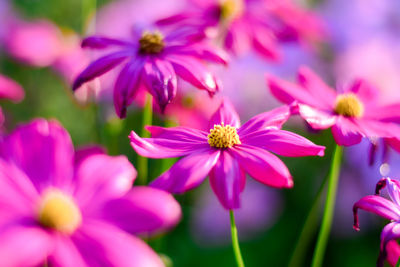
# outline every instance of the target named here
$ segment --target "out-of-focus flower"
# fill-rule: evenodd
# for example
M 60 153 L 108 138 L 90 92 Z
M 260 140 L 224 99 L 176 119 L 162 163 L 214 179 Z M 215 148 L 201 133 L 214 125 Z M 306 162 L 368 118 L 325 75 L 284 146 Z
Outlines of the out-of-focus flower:
M 270 186 L 280 188 L 289 188 L 293 186 L 292 177 L 284 163 L 269 151 L 285 156 L 299 157 L 300 156 L 323 155 L 325 147 L 316 145 L 307 139 L 291 132 L 280 130 L 281 126 L 290 117 L 290 106 L 283 106 L 274 110 L 257 115 L 241 126 L 239 118 L 232 105 L 227 101 L 223 101 L 218 109 L 211 119 L 209 125 L 209 134 L 205 131 L 184 127 L 165 128 L 153 126 L 146 126 L 153 138 L 141 138 L 133 131 L 130 136 L 132 146 L 137 153 L 143 156 L 153 158 L 161 158 L 185 156 L 154 181 L 150 185 L 175 193 L 182 193 L 198 186 L 208 174 L 210 178 L 210 184 L 222 205 L 227 209 L 236 209 L 240 207 L 240 193 L 245 185 L 245 172 L 258 181 Z
M 148 233 L 167 229 L 175 225 L 181 216 L 181 211 L 179 205 L 172 196 L 160 190 L 146 187 L 131 187 L 137 172 L 125 156 L 108 156 L 95 149 L 74 151 L 69 135 L 58 123 L 37 119 L 29 124 L 21 126 L 1 141 L 0 148 L 0 241 L 0 266 L 39 266 L 45 264 L 53 266 L 164 266 L 157 254 L 137 237 L 129 234 Z
M 158 25 L 167 26 L 171 25 L 175 26 L 199 29 L 203 31 L 205 36 L 221 38 L 226 49 L 230 50 L 236 54 L 243 54 L 252 48 L 261 55 L 270 60 L 279 60 L 281 56 L 279 42 L 298 40 L 314 42 L 323 39 L 326 35 L 322 22 L 313 14 L 295 5 L 289 0 L 205 0 L 189 0 L 187 9 L 177 14 L 158 21 Z
M 386 248 L 387 256 L 387 260 L 391 266 L 395 267 L 399 259 L 400 255 L 400 247 L 396 240 L 392 240 L 387 243 Z
M 271 75 L 267 75 L 267 79 L 270 90 L 274 96 L 282 102 L 289 104 L 296 102 L 298 107 L 298 113 L 302 116 L 313 129 L 326 129 L 331 127 L 332 133 L 335 140 L 338 145 L 350 146 L 359 143 L 363 137 L 375 138 L 386 137 L 400 137 L 400 127 L 393 123 L 387 121 L 399 117 L 400 110 L 397 105 L 382 105 L 379 100 L 379 94 L 378 90 L 364 80 L 356 80 L 352 85 L 341 92 L 337 92 L 324 83 L 316 74 L 306 67 L 302 67 L 299 71 L 298 76 L 298 85 L 293 83 L 287 82 Z
M 198 88 L 207 90 L 211 96 L 219 90 L 218 80 L 214 76 L 205 66 L 203 61 L 208 61 L 226 65 L 227 61 L 225 53 L 205 43 L 199 43 L 194 40 L 196 34 L 177 30 L 164 35 L 158 31 L 145 31 L 135 32 L 132 40 L 127 41 L 97 36 L 87 37 L 82 43 L 82 47 L 96 49 L 115 48 L 116 50 L 98 59 L 88 66 L 76 79 L 73 86 L 74 91 L 84 83 L 104 74 L 123 62 L 128 61 L 121 71 L 115 83 L 114 92 L 114 103 L 117 115 L 122 118 L 126 116 L 126 109 L 132 102 L 140 88 L 146 88 L 153 96 L 162 110 L 175 97 L 177 88 L 177 75 Z
M 0 74 L 0 99 L 8 99 L 14 102 L 18 102 L 22 100 L 23 99 L 25 94 L 24 91 L 20 85 L 14 81 Z M 0 127 L 4 122 L 4 116 L 2 111 L 0 108 Z
M 395 240 L 400 238 L 400 223 L 399 225 L 400 217 L 400 181 L 389 178 L 383 178 L 376 184 L 376 195 L 370 195 L 364 197 L 354 204 L 353 210 L 354 216 L 354 229 L 359 231 L 358 209 L 362 209 L 376 214 L 384 218 L 392 221 L 383 228 L 381 235 L 381 239 L 380 252 L 377 265 L 380 267 L 384 266 L 384 261 L 387 257 L 387 246 L 389 241 Z M 391 201 L 383 197 L 379 196 L 380 192 L 386 186 Z M 391 257 L 392 262 L 393 257 Z

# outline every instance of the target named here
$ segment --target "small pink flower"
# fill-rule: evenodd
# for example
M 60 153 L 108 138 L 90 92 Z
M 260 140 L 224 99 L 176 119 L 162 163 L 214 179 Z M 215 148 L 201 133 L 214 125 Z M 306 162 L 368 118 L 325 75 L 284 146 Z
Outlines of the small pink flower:
M 25 94 L 23 89 L 19 84 L 12 80 L 0 74 L 0 99 L 8 99 L 14 102 L 19 102 L 24 98 Z M 0 126 L 3 125 L 4 121 L 4 115 L 0 107 Z
M 164 34 L 158 31 L 146 31 L 136 32 L 131 40 L 121 40 L 95 36 L 86 38 L 82 43 L 82 47 L 96 49 L 115 48 L 114 52 L 109 53 L 90 64 L 76 79 L 73 86 L 74 91 L 83 84 L 109 71 L 126 61 L 115 83 L 114 92 L 114 103 L 117 115 L 122 118 L 126 116 L 126 110 L 133 100 L 140 89 L 144 88 L 151 93 L 162 110 L 175 97 L 177 89 L 177 75 L 196 87 L 208 91 L 211 96 L 219 90 L 219 82 L 205 66 L 204 61 L 227 64 L 227 56 L 221 51 L 205 43 L 198 43 L 196 33 L 191 33 L 184 30 L 177 30 Z
M 177 14 L 158 21 L 158 24 L 163 26 L 176 25 L 189 28 L 201 29 L 206 36 L 222 38 L 225 48 L 236 54 L 242 54 L 253 49 L 261 55 L 270 60 L 279 60 L 281 55 L 279 42 L 298 40 L 314 41 L 322 39 L 326 35 L 321 22 L 315 15 L 298 7 L 289 0 L 188 0 L 188 5 L 187 9 Z
M 164 266 L 157 254 L 146 244 L 133 234 L 154 232 L 167 229 L 175 225 L 180 218 L 181 212 L 179 205 L 172 196 L 163 191 L 147 187 L 131 187 L 137 172 L 125 156 L 109 156 L 104 154 L 97 148 L 90 148 L 74 152 L 71 140 L 67 132 L 57 123 L 38 119 L 17 129 L 11 134 L 3 139 L 0 144 L 0 266 L 75 266 L 79 267 L 94 266 L 130 266 L 134 267 L 151 266 Z
M 359 231 L 358 209 L 362 209 L 376 214 L 391 221 L 391 222 L 384 227 L 381 234 L 381 239 L 380 252 L 377 264 L 378 267 L 383 267 L 384 261 L 388 256 L 388 246 L 389 242 L 400 238 L 400 181 L 389 178 L 383 178 L 376 184 L 376 195 L 365 196 L 353 205 L 354 221 L 354 229 Z M 390 261 L 393 266 L 397 263 L 393 260 L 394 255 L 392 253 L 397 251 L 397 259 L 398 257 L 398 248 L 393 247 L 390 245 Z M 390 197 L 391 201 L 378 195 L 380 192 L 385 186 Z
M 302 67 L 299 71 L 298 76 L 298 84 L 284 81 L 271 75 L 267 75 L 267 80 L 271 93 L 279 100 L 284 103 L 297 103 L 299 113 L 313 129 L 324 129 L 331 128 L 334 139 L 338 145 L 349 146 L 359 143 L 364 136 L 372 139 L 381 138 L 400 137 L 400 127 L 390 121 L 395 117 L 399 118 L 400 112 L 398 105 L 381 105 L 379 101 L 379 91 L 364 80 L 357 80 L 349 87 L 342 92 L 337 92 L 324 83 L 316 74 L 306 67 Z
M 285 156 L 295 157 L 316 155 L 323 156 L 325 147 L 316 145 L 305 138 L 288 131 L 280 130 L 281 126 L 290 117 L 290 107 L 283 106 L 274 110 L 256 115 L 241 127 L 237 113 L 228 101 L 224 101 L 211 119 L 209 126 L 209 132 L 191 128 L 181 127 L 166 128 L 147 125 L 146 129 L 151 132 L 153 138 L 141 138 L 133 131 L 130 136 L 131 144 L 137 153 L 143 156 L 153 158 L 184 157 L 175 164 L 152 183 L 153 187 L 160 188 L 175 193 L 182 193 L 196 187 L 209 175 L 211 186 L 222 205 L 227 209 L 235 209 L 240 207 L 239 195 L 244 188 L 246 173 L 261 183 L 278 188 L 289 188 L 293 186 L 293 181 L 288 169 L 283 162 L 269 151 Z

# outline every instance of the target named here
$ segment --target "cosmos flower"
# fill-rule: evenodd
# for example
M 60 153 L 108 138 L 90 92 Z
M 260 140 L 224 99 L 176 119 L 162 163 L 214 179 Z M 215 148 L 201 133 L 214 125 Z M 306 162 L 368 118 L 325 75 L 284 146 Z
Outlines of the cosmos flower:
M 349 87 L 342 92 L 337 92 L 324 83 L 316 74 L 306 67 L 299 68 L 298 79 L 298 85 L 293 83 L 284 81 L 271 75 L 267 75 L 267 80 L 271 93 L 279 100 L 284 103 L 297 103 L 299 113 L 313 129 L 326 129 L 331 127 L 332 133 L 337 145 L 348 146 L 359 143 L 363 137 L 373 138 L 400 137 L 400 128 L 394 123 L 389 121 L 394 117 L 399 117 L 399 112 L 398 105 L 381 105 L 379 101 L 379 94 L 378 90 L 364 80 L 357 80 Z
M 148 233 L 163 230 L 172 227 L 180 219 L 181 213 L 179 205 L 172 196 L 163 191 L 146 187 L 131 187 L 137 172 L 125 156 L 107 156 L 97 149 L 87 149 L 75 152 L 68 133 L 57 123 L 38 119 L 28 124 L 21 126 L 0 142 L 0 266 L 7 266 L 164 266 L 157 254 L 139 238 L 129 234 Z
M 283 106 L 274 110 L 256 115 L 241 127 L 238 116 L 232 105 L 227 101 L 223 101 L 218 109 L 211 119 L 208 132 L 191 128 L 181 127 L 166 128 L 153 126 L 147 126 L 147 130 L 152 134 L 152 138 L 141 138 L 133 131 L 130 136 L 131 144 L 137 153 L 143 156 L 152 158 L 185 157 L 175 163 L 172 167 L 151 183 L 151 186 L 175 193 L 182 193 L 198 186 L 209 174 L 211 186 L 222 205 L 227 209 L 235 209 L 240 207 L 239 196 L 245 185 L 245 174 L 247 173 L 256 180 L 264 184 L 278 188 L 289 188 L 293 186 L 293 181 L 288 169 L 283 162 L 269 151 L 285 156 L 290 156 L 294 157 L 316 155 L 323 156 L 325 147 L 316 145 L 304 138 L 291 132 L 280 130 L 281 126 L 290 117 L 290 107 Z
M 6 77 L 0 74 L 0 99 L 8 99 L 14 102 L 18 102 L 22 100 L 23 99 L 25 94 L 21 86 L 17 83 L 9 78 Z M 4 116 L 0 108 L 0 127 L 4 122 Z
M 122 63 L 126 62 L 116 80 L 114 90 L 114 103 L 117 115 L 123 119 L 126 115 L 126 109 L 132 102 L 140 88 L 145 88 L 155 99 L 162 110 L 175 97 L 177 88 L 177 75 L 196 87 L 207 91 L 211 96 L 219 90 L 218 80 L 213 75 L 204 65 L 204 61 L 226 64 L 228 59 L 225 53 L 205 43 L 197 41 L 196 33 L 191 33 L 184 30 L 176 30 L 166 34 L 156 31 L 142 31 L 134 33 L 132 39 L 128 41 L 97 36 L 87 37 L 82 43 L 82 48 L 100 49 L 115 48 L 115 51 L 105 55 L 90 64 L 76 79 L 73 86 L 74 91 L 85 83 L 109 71 Z
M 299 40 L 314 41 L 322 39 L 326 35 L 321 22 L 315 15 L 298 7 L 289 0 L 205 0 L 188 0 L 188 8 L 180 13 L 158 21 L 159 25 L 164 26 L 177 25 L 190 28 L 201 29 L 205 34 L 205 36 L 220 37 L 223 41 L 225 48 L 236 54 L 242 54 L 249 51 L 251 48 L 267 59 L 272 60 L 280 60 L 280 48 L 279 42 Z
M 358 217 L 358 209 L 362 209 L 376 214 L 386 219 L 391 220 L 391 222 L 384 227 L 381 234 L 381 239 L 380 252 L 377 265 L 380 267 L 384 266 L 384 261 L 387 257 L 387 246 L 389 242 L 400 238 L 400 181 L 389 178 L 383 178 L 376 184 L 376 195 L 370 195 L 364 197 L 354 204 L 353 210 L 354 216 L 354 229 L 360 231 Z M 391 200 L 391 201 L 383 197 L 379 196 L 381 190 L 386 187 Z M 391 247 L 391 251 L 396 250 L 398 249 Z M 393 262 L 393 255 L 391 255 L 391 262 Z

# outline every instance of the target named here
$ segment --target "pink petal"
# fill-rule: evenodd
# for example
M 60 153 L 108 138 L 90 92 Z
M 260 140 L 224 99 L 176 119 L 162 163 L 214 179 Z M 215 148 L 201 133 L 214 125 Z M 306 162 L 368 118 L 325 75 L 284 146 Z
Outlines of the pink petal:
M 84 48 L 99 49 L 103 49 L 107 48 L 111 46 L 133 46 L 133 44 L 129 42 L 119 40 L 100 36 L 92 36 L 85 38 L 82 42 L 81 47 Z
M 344 146 L 349 146 L 357 144 L 361 142 L 362 138 L 362 136 L 359 131 L 360 130 L 358 126 L 356 125 L 352 119 L 345 118 L 341 116 L 339 116 L 338 115 L 336 124 L 332 126 L 331 131 L 336 143 L 339 145 Z
M 87 158 L 93 155 L 104 154 L 106 154 L 106 152 L 105 148 L 99 145 L 89 145 L 80 147 L 75 151 L 74 164 L 75 168 L 77 166 Z
M 128 192 L 132 186 L 137 174 L 136 170 L 125 156 L 117 156 L 113 157 L 108 155 L 96 154 L 88 157 L 81 162 L 77 168 L 75 176 L 76 180 L 76 186 L 75 197 L 82 207 L 83 206 L 89 205 L 94 207 L 100 203 L 109 200 L 109 199 L 121 196 Z
M 136 133 L 132 131 L 129 137 L 130 139 L 132 148 L 140 155 L 145 157 L 156 158 L 160 158 L 177 157 L 184 156 L 196 150 L 210 148 L 209 144 L 206 142 L 201 142 L 190 140 L 181 140 L 177 140 L 162 138 L 143 138 L 139 137 Z
M 181 218 L 182 213 L 179 203 L 174 199 L 172 195 L 164 191 L 155 188 L 147 187 L 134 187 L 131 191 L 121 198 L 113 199 L 106 203 L 102 209 L 102 217 L 112 224 L 117 226 L 128 232 L 136 234 L 141 233 L 152 233 L 167 230 L 175 226 Z
M 51 236 L 45 231 L 38 227 L 17 225 L 14 225 L 2 230 L 0 233 L 0 266 L 33 267 L 42 265 L 53 248 L 53 242 Z
M 400 139 L 398 138 L 385 138 L 385 142 L 392 148 L 398 152 L 400 153 Z
M 210 45 L 206 43 L 198 43 L 200 44 L 189 45 L 191 46 L 184 45 L 180 45 L 168 47 L 164 50 L 184 55 L 189 56 L 195 57 L 201 60 L 212 62 L 220 64 L 227 65 L 228 64 L 229 56 L 225 51 L 218 48 Z
M 335 124 L 337 119 L 337 115 L 332 114 L 321 110 L 316 109 L 307 105 L 299 104 L 298 103 L 298 108 L 300 116 L 314 129 L 318 130 L 322 129 L 326 129 L 331 127 Z
M 348 88 L 348 92 L 351 92 L 357 95 L 357 96 L 362 102 L 368 106 L 368 105 L 378 102 L 376 101 L 379 97 L 379 90 L 373 86 L 368 82 L 362 79 L 358 79 L 353 82 L 353 84 Z
M 226 34 L 225 40 L 224 41 L 224 45 L 227 50 L 232 52 L 237 55 L 242 55 L 250 50 L 251 45 L 250 41 L 250 37 L 249 34 L 251 31 L 247 26 L 247 25 L 240 20 L 234 20 L 230 25 Z
M 251 176 L 258 181 L 262 183 L 273 187 L 282 188 L 289 188 L 293 186 L 293 181 L 288 169 L 282 161 L 277 157 L 267 151 L 259 148 L 243 144 L 232 149 L 231 148 L 232 153 L 243 169 Z
M 395 103 L 397 104 L 393 104 L 384 106 L 376 106 L 375 105 L 373 109 L 369 109 L 364 110 L 364 113 L 363 118 L 378 120 L 392 122 L 400 123 L 400 104 Z
M 172 193 L 182 193 L 198 186 L 206 177 L 217 162 L 220 155 L 220 150 L 209 148 L 197 151 L 183 158 L 176 163 L 167 171 L 151 183 L 151 186 L 165 190 Z
M 387 260 L 391 266 L 395 267 L 399 259 L 400 255 L 400 245 L 394 240 L 392 240 L 387 243 L 386 248 L 387 256 Z
M 386 259 L 387 255 L 387 243 L 392 240 L 396 240 L 400 238 L 400 223 L 396 222 L 392 222 L 385 226 L 382 231 L 381 236 L 380 253 L 378 261 L 377 266 L 382 267 L 384 266 L 384 260 Z
M 232 157 L 229 152 L 223 150 L 218 161 L 210 173 L 210 184 L 214 192 L 218 198 L 223 207 L 228 210 L 240 208 L 240 194 L 244 186 L 246 177 L 244 171 L 241 169 L 239 164 L 236 159 Z
M 0 74 L 0 98 L 2 98 L 9 99 L 15 102 L 19 102 L 23 99 L 25 94 L 22 88 L 19 84 L 12 80 Z
M 224 99 L 217 110 L 213 115 L 210 120 L 209 127 L 211 129 L 215 126 L 213 125 L 218 125 L 223 123 L 225 125 L 229 125 L 236 128 L 240 127 L 240 121 L 239 116 L 234 108 L 234 107 L 230 101 L 226 99 Z
M 396 137 L 400 136 L 400 126 L 394 123 L 382 122 L 381 121 L 364 119 L 359 119 L 354 121 L 357 126 L 358 124 L 359 130 L 364 136 L 371 137 L 379 138 L 380 137 Z
M 88 266 L 108 266 L 131 267 L 164 267 L 164 265 L 156 253 L 146 244 L 143 241 L 136 237 L 126 233 L 110 224 L 97 221 L 90 221 L 80 227 L 79 234 L 74 235 L 73 239 L 81 254 L 85 259 Z
M 77 267 L 89 267 L 78 249 L 69 236 L 67 236 L 60 234 L 55 234 L 54 242 L 55 241 L 54 247 L 55 246 L 53 251 L 48 259 L 48 264 L 51 266 L 64 267 L 68 267 L 72 266 Z
M 253 25 L 253 43 L 254 49 L 267 59 L 273 61 L 277 61 L 281 60 L 281 53 L 280 51 L 278 42 L 274 34 L 271 30 L 267 28 L 263 25 L 259 26 L 257 25 Z
M 149 131 L 151 134 L 152 138 L 160 138 L 176 140 L 185 141 L 196 143 L 207 143 L 207 138 L 208 134 L 206 132 L 199 130 L 187 127 L 182 126 L 167 128 L 156 126 L 145 126 L 145 129 Z
M 1 154 L 6 161 L 12 162 L 22 170 L 23 170 L 35 186 L 40 191 L 49 186 L 64 187 L 70 185 L 73 174 L 73 163 L 74 149 L 68 132 L 56 121 L 47 121 L 43 119 L 36 119 L 30 123 L 18 127 L 13 133 L 9 135 L 1 145 Z
M 238 132 L 241 137 L 259 130 L 267 129 L 271 128 L 280 129 L 284 123 L 288 120 L 291 114 L 290 107 L 285 105 L 267 112 L 262 113 L 252 118 L 241 127 Z
M 399 206 L 388 200 L 382 197 L 374 195 L 370 195 L 362 198 L 354 204 L 353 208 L 354 220 L 354 224 L 353 228 L 359 231 L 358 213 L 358 209 L 362 209 L 376 214 L 384 218 L 391 220 L 400 220 L 400 210 Z
M 282 156 L 294 157 L 311 156 L 324 156 L 325 147 L 316 145 L 312 142 L 305 138 L 292 132 L 281 130 L 270 129 L 268 130 L 261 130 L 248 135 L 241 139 L 242 144 L 252 145 L 253 146 L 262 148 L 273 152 Z

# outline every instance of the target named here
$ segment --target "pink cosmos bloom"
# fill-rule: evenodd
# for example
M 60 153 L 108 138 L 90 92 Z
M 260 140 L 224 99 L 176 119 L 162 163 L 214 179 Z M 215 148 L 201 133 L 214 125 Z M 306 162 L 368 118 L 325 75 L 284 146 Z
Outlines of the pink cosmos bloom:
M 83 84 L 109 71 L 122 63 L 127 62 L 122 69 L 115 83 L 114 92 L 114 103 L 117 115 L 123 119 L 126 115 L 126 109 L 132 102 L 139 89 L 144 88 L 153 96 L 162 110 L 176 96 L 177 86 L 177 75 L 198 88 L 207 90 L 211 96 L 219 90 L 218 81 L 205 66 L 203 61 L 208 61 L 226 65 L 227 61 L 225 53 L 206 44 L 197 42 L 196 33 L 191 33 L 184 30 L 177 30 L 166 34 L 156 31 L 135 31 L 131 40 L 122 40 L 96 36 L 89 37 L 83 40 L 82 47 L 96 49 L 115 48 L 114 52 L 109 53 L 90 64 L 76 79 L 73 86 L 74 91 Z
M 335 140 L 338 145 L 349 146 L 359 143 L 363 137 L 368 137 L 374 139 L 382 137 L 400 137 L 400 127 L 390 121 L 395 117 L 399 118 L 399 112 L 398 105 L 382 105 L 379 101 L 379 95 L 378 90 L 364 80 L 357 80 L 349 87 L 342 92 L 337 92 L 324 83 L 316 74 L 306 67 L 301 67 L 298 73 L 298 85 L 293 83 L 284 81 L 271 75 L 267 75 L 267 80 L 271 93 L 279 100 L 284 103 L 297 103 L 299 113 L 313 129 L 326 129 L 331 127 L 332 133 Z
M 14 102 L 19 102 L 23 99 L 25 94 L 22 88 L 19 84 L 12 80 L 0 74 L 0 99 L 8 99 Z M 0 110 L 0 127 L 4 122 L 4 116 L 1 109 Z
M 279 188 L 289 188 L 293 186 L 292 177 L 284 163 L 269 151 L 285 156 L 299 157 L 300 156 L 323 155 L 325 147 L 316 145 L 305 138 L 288 131 L 280 130 L 281 126 L 290 117 L 290 107 L 284 106 L 268 112 L 262 113 L 252 118 L 241 127 L 238 116 L 232 105 L 227 101 L 223 101 L 218 109 L 211 119 L 209 126 L 209 132 L 186 127 L 180 127 L 166 128 L 154 126 L 147 126 L 147 130 L 152 134 L 152 138 L 141 138 L 133 131 L 130 136 L 131 144 L 138 154 L 151 158 L 184 157 L 175 164 L 152 183 L 153 187 L 160 188 L 175 193 L 182 193 L 197 186 L 209 175 L 211 186 L 222 205 L 227 209 L 235 209 L 240 207 L 239 196 L 245 185 L 245 174 L 247 173 L 260 183 Z
M 125 156 L 108 156 L 94 148 L 75 152 L 69 134 L 57 123 L 38 119 L 28 124 L 21 126 L 0 142 L 0 266 L 75 266 L 79 267 L 92 266 L 164 266 L 157 254 L 139 238 L 129 234 L 148 233 L 167 229 L 175 225 L 181 216 L 180 206 L 172 196 L 163 191 L 146 187 L 131 187 L 137 172 Z
M 288 0 L 188 0 L 188 9 L 172 16 L 158 21 L 158 25 L 176 25 L 199 29 L 203 31 L 205 36 L 215 37 L 220 36 L 223 40 L 225 48 L 236 54 L 242 54 L 249 51 L 251 48 L 267 59 L 272 60 L 280 60 L 280 52 L 279 41 L 286 41 L 300 40 L 315 41 L 323 38 L 325 34 L 321 21 L 310 12 L 305 11 Z
M 354 229 L 359 231 L 358 209 L 362 209 L 376 214 L 386 219 L 392 220 L 392 221 L 383 228 L 381 235 L 381 239 L 380 252 L 377 264 L 378 267 L 383 267 L 384 261 L 388 256 L 387 247 L 389 242 L 400 238 L 400 181 L 389 178 L 383 178 L 376 184 L 376 195 L 365 196 L 355 203 L 353 208 L 354 218 Z M 391 201 L 378 195 L 385 186 L 386 188 L 391 200 Z M 396 248 L 391 247 L 391 251 L 396 250 Z M 391 262 L 393 262 L 393 253 L 391 256 Z

